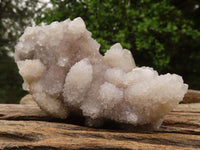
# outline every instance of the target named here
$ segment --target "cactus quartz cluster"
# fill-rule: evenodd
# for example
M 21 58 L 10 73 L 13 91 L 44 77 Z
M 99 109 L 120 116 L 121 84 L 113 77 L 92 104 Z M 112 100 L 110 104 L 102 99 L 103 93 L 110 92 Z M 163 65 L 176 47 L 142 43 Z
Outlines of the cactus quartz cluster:
M 84 21 L 80 17 L 73 20 L 68 19 L 62 22 L 54 22 L 49 25 L 41 26 L 28 27 L 20 38 L 15 50 L 15 60 L 18 66 L 20 75 L 24 78 L 23 88 L 29 92 L 40 107 L 49 114 L 59 118 L 65 118 L 69 115 L 75 113 L 85 116 L 88 125 L 94 126 L 102 123 L 105 119 L 112 120 L 122 123 L 126 123 L 134 125 L 139 125 L 148 124 L 155 128 L 159 128 L 163 120 L 164 115 L 170 112 L 182 99 L 188 88 L 187 84 L 183 83 L 182 77 L 175 74 L 158 75 L 158 72 L 149 67 L 136 67 L 135 63 L 130 51 L 122 48 L 119 43 L 115 44 L 102 56 L 99 52 L 100 44 L 91 37 L 91 33 L 86 28 Z

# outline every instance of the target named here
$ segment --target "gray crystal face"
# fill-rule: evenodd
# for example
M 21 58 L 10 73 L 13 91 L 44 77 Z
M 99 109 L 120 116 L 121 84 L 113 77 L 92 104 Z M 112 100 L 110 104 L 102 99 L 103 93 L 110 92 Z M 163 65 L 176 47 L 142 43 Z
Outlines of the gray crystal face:
M 100 45 L 91 37 L 91 33 L 87 30 L 84 21 L 79 17 L 72 21 L 68 19 L 62 22 L 53 22 L 52 24 L 45 26 L 28 27 L 20 38 L 15 50 L 15 60 L 18 66 L 20 75 L 24 78 L 23 88 L 29 92 L 37 103 L 43 110 L 56 117 L 61 118 L 66 118 L 70 112 L 75 112 L 87 117 L 87 124 L 96 126 L 102 124 L 104 119 L 110 119 L 118 122 L 136 125 L 151 124 L 154 128 L 158 128 L 161 124 L 164 116 L 172 110 L 182 99 L 188 88 L 188 85 L 184 84 L 182 78 L 175 74 L 158 75 L 156 71 L 149 67 L 136 67 L 134 60 L 129 50 L 123 49 L 119 43 L 115 44 L 102 57 L 99 53 L 99 49 Z

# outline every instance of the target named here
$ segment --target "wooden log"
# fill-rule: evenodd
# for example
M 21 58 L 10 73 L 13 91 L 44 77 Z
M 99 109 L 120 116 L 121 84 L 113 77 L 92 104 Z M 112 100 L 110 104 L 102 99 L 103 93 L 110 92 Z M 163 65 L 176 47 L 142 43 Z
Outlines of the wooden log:
M 182 103 L 200 103 L 200 91 L 198 90 L 188 90 L 188 91 L 185 95 L 183 100 Z
M 3 104 L 0 105 L 0 149 L 12 150 L 35 149 L 47 150 L 52 149 L 52 150 L 69 149 L 81 149 L 85 150 L 90 149 L 122 149 L 126 150 L 133 149 L 142 149 L 151 150 L 160 149 L 169 150 L 173 149 L 180 150 L 189 150 L 200 149 L 200 103 L 194 104 L 181 104 L 168 115 L 166 116 L 163 124 L 158 131 L 149 131 L 141 128 L 126 126 L 122 129 L 117 127 L 113 128 L 106 127 L 102 128 L 90 128 L 76 123 L 76 124 L 69 120 L 60 120 L 50 117 L 39 109 L 37 105 L 25 105 Z

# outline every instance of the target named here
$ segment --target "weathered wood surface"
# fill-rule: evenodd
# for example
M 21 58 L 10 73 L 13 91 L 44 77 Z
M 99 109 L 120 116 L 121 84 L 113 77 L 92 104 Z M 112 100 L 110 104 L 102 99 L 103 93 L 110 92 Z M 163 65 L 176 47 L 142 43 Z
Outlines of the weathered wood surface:
M 100 129 L 89 128 L 82 125 L 72 124 L 72 120 L 58 120 L 49 116 L 43 112 L 35 105 L 25 105 L 3 104 L 0 105 L 0 149 L 12 150 L 35 149 L 47 150 L 51 149 L 55 150 L 66 149 L 80 149 L 84 150 L 89 149 L 126 149 L 138 149 L 153 150 L 162 149 L 166 150 L 179 149 L 181 150 L 186 149 L 190 150 L 193 149 L 200 149 L 200 103 L 193 104 L 180 104 L 176 109 L 166 116 L 164 123 L 158 131 L 146 131 L 143 129 L 124 127 L 126 129 L 123 129 L 118 126 L 114 128 L 108 127 Z
M 198 90 L 188 90 L 188 91 L 185 95 L 183 101 L 183 103 L 200 103 L 200 91 Z

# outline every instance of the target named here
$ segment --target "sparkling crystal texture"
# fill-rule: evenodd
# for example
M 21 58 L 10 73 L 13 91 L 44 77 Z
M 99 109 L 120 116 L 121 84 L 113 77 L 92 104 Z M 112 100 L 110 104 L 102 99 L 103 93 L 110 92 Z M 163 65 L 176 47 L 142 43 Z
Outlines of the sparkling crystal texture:
M 86 117 L 87 124 L 95 126 L 103 123 L 104 119 L 113 120 L 122 123 L 126 123 L 134 125 L 139 125 L 148 124 L 157 129 L 161 124 L 164 116 L 172 110 L 182 100 L 184 95 L 187 91 L 188 85 L 183 83 L 182 77 L 175 74 L 158 75 L 158 72 L 149 67 L 136 67 L 134 60 L 129 50 L 123 49 L 119 43 L 114 44 L 102 57 L 99 52 L 100 45 L 91 37 L 91 33 L 87 30 L 84 22 L 80 17 L 73 20 L 68 19 L 62 22 L 54 22 L 50 25 L 42 26 L 28 27 L 20 38 L 15 51 L 15 60 L 18 66 L 20 75 L 24 78 L 23 88 L 29 92 L 37 103 L 43 110 L 56 117 L 61 118 L 66 118 L 69 113 L 77 113 Z

